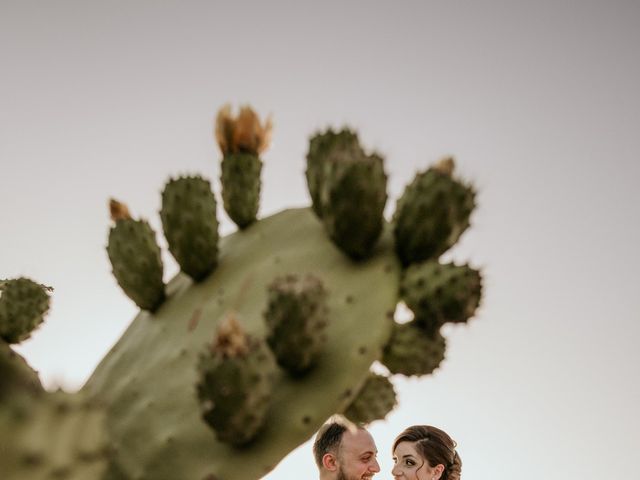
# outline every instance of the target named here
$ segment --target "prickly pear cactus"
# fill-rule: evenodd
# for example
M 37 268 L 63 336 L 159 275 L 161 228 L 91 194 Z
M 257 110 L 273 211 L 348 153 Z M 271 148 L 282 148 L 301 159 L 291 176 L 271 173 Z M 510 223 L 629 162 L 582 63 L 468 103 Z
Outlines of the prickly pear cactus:
M 387 175 L 381 154 L 367 153 L 352 130 L 318 132 L 310 141 L 306 175 L 312 201 L 311 208 L 285 210 L 266 218 L 258 218 L 262 160 L 258 156 L 267 148 L 272 123 L 262 123 L 248 106 L 235 119 L 227 106 L 218 114 L 215 135 L 222 154 L 221 194 L 223 207 L 239 229 L 228 237 L 218 238 L 215 195 L 208 180 L 199 176 L 171 179 L 164 189 L 161 213 L 166 240 L 182 271 L 165 284 L 157 239 L 145 220 L 133 218 L 124 204 L 111 203 L 112 226 L 107 249 L 119 285 L 142 310 L 78 394 L 105 408 L 109 457 L 105 480 L 171 479 L 254 480 L 269 472 L 284 456 L 312 436 L 325 420 L 338 412 L 361 424 L 383 418 L 396 404 L 391 374 L 424 375 L 432 372 L 444 357 L 445 342 L 438 329 L 446 322 L 466 322 L 473 314 L 480 298 L 480 274 L 468 266 L 440 265 L 437 257 L 451 247 L 467 227 L 475 199 L 472 187 L 455 178 L 452 158 L 418 174 L 399 200 L 393 222 L 384 220 Z M 415 320 L 401 326 L 394 321 L 394 311 L 401 300 L 414 310 Z M 373 375 L 369 369 L 376 360 L 388 365 L 390 375 Z M 26 375 L 23 385 L 32 384 L 33 376 Z

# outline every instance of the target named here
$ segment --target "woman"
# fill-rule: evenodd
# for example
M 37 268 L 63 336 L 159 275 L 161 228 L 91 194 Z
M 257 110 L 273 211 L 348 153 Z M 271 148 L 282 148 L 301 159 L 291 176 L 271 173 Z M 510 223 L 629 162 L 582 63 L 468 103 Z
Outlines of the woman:
M 392 474 L 396 480 L 460 480 L 462 462 L 455 449 L 457 444 L 443 431 L 433 426 L 417 425 L 406 428 L 395 440 L 393 446 L 393 458 L 395 463 Z

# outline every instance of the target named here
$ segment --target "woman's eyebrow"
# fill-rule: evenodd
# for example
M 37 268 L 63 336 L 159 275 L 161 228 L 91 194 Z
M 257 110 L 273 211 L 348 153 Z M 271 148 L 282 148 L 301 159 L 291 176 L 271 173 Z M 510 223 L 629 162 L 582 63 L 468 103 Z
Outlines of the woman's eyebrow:
M 410 454 L 407 454 L 402 456 L 403 460 L 405 458 L 411 458 L 414 456 Z

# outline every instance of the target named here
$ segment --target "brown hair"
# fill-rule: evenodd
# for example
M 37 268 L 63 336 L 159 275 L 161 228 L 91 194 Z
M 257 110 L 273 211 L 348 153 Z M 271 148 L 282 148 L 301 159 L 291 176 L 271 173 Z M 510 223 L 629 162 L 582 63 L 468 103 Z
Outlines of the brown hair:
M 347 430 L 347 426 L 339 422 L 333 421 L 322 426 L 316 436 L 313 446 L 313 451 L 316 463 L 320 469 L 322 466 L 322 459 L 325 454 L 330 453 L 337 455 L 341 442 L 343 434 Z
M 456 450 L 457 444 L 447 433 L 433 426 L 421 425 L 416 425 L 407 428 L 395 439 L 392 450 L 395 450 L 398 444 L 405 441 L 415 443 L 416 448 L 432 469 L 440 463 L 445 467 L 440 480 L 460 480 L 461 476 L 461 472 L 462 462 Z

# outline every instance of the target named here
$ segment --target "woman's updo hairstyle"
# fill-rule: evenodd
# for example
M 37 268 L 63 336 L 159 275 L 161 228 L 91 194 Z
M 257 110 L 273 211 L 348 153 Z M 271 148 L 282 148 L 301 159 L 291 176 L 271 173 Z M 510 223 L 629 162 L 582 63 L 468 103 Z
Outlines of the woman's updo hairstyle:
M 461 476 L 461 472 L 462 462 L 456 450 L 457 444 L 447 433 L 433 426 L 421 425 L 418 425 L 409 427 L 399 434 L 395 440 L 393 446 L 393 452 L 399 443 L 407 441 L 415 444 L 416 449 L 432 468 L 440 464 L 445 466 L 440 480 L 460 480 Z

